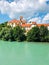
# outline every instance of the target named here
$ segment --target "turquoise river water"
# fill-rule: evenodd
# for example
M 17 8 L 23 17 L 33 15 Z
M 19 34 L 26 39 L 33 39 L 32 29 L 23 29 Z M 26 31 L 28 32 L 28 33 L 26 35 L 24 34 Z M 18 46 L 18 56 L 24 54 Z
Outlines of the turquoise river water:
M 49 44 L 47 43 L 39 43 L 31 42 L 33 43 L 27 42 L 8 42 L 0 41 L 0 65 L 49 65 Z

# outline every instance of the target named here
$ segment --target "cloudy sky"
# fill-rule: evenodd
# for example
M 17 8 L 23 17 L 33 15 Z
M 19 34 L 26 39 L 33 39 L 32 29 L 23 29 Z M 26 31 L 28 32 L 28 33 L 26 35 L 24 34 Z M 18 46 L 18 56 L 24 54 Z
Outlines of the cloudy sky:
M 22 16 L 28 21 L 36 21 L 38 23 L 49 23 L 49 0 L 0 0 L 0 22 L 3 22 L 8 21 L 12 19 L 16 19 L 14 18 L 19 19 L 20 16 Z

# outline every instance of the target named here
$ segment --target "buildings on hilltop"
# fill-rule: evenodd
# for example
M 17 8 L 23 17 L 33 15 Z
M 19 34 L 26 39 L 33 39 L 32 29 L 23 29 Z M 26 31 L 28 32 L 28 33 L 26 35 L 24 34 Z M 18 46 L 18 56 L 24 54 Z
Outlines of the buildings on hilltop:
M 20 16 L 20 20 L 18 20 L 14 19 L 8 22 L 7 25 L 13 27 L 18 26 L 22 26 L 20 27 L 25 28 L 26 31 L 28 31 L 33 27 L 38 26 L 38 27 L 42 26 L 42 25 L 47 27 L 49 31 L 49 24 L 38 24 L 35 22 L 33 22 L 27 23 L 26 19 L 25 21 L 22 16 Z

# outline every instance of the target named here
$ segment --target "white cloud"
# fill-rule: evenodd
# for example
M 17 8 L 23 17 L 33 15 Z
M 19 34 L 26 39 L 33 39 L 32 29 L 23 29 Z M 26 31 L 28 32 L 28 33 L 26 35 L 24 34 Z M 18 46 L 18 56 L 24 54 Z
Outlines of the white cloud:
M 29 23 L 30 21 L 34 22 L 41 23 L 41 21 L 42 21 L 40 17 L 36 17 L 31 19 L 30 18 Z
M 49 20 L 49 13 L 47 14 L 46 14 L 43 20 Z
M 33 21 L 39 23 L 49 23 L 49 13 L 47 14 L 43 17 L 43 19 L 40 17 L 36 17 L 29 20 L 28 22 Z
M 44 23 L 49 23 L 49 13 L 45 15 L 42 21 Z
M 39 2 L 43 4 L 44 2 L 45 4 L 46 0 L 39 0 Z
M 1 0 L 0 3 L 0 10 L 2 14 L 6 14 L 11 18 L 17 18 L 21 15 L 22 15 L 26 18 L 27 16 L 27 18 L 32 16 L 36 13 L 37 14 L 39 12 L 49 12 L 49 7 L 47 3 L 46 5 L 46 1 L 49 1 L 47 0 L 14 0 L 13 2 L 9 3 L 9 2 L 5 0 Z M 37 19 L 38 19 L 38 18 L 37 17 Z M 40 18 L 39 17 L 39 19 L 40 19 Z

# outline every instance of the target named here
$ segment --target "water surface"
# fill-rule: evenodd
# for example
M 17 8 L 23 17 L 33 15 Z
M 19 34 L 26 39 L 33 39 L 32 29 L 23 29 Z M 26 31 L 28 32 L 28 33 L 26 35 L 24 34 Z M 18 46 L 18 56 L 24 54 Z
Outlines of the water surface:
M 0 65 L 49 65 L 49 44 L 47 43 L 38 43 L 32 42 L 33 43 L 28 42 L 30 43 L 26 42 L 8 42 L 0 41 Z

